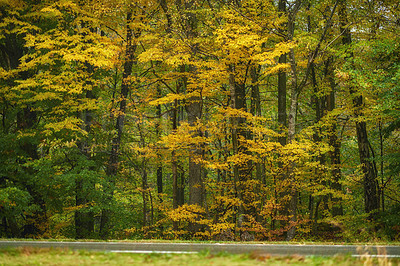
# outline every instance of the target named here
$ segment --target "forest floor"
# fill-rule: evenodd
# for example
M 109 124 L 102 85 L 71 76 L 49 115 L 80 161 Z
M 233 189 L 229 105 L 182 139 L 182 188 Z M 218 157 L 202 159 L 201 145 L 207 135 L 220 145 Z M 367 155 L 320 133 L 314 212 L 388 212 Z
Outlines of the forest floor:
M 0 249 L 0 265 L 195 265 L 278 265 L 353 265 L 400 265 L 400 259 L 380 258 L 375 258 L 368 256 L 361 257 L 341 256 L 328 257 L 314 256 L 300 256 L 272 257 L 268 255 L 256 254 L 241 254 L 239 255 L 223 253 L 217 254 L 211 254 L 207 252 L 192 254 L 135 254 L 100 252 L 80 251 L 66 249 L 40 248 L 22 247 L 24 248 Z

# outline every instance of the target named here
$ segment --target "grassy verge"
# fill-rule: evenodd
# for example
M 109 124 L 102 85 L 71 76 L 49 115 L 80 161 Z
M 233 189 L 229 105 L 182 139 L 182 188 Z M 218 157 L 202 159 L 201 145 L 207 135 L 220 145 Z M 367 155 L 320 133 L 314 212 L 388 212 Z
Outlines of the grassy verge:
M 349 265 L 353 266 L 358 265 L 399 265 L 400 259 L 376 258 L 367 257 L 361 258 L 355 258 L 346 256 L 330 257 L 304 257 L 300 256 L 280 257 L 272 257 L 266 254 L 252 254 L 240 255 L 224 254 L 212 255 L 205 252 L 197 254 L 125 254 L 98 252 L 77 251 L 65 249 L 31 248 L 18 248 L 14 249 L 0 249 L 0 265 L 101 265 L 192 265 L 208 265 L 289 265 Z

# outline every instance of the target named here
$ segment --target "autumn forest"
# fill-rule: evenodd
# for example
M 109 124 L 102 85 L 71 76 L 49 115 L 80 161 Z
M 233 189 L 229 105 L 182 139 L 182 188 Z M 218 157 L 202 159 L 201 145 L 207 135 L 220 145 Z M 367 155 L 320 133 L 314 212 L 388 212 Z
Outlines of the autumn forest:
M 394 0 L 88 0 L 0 0 L 0 238 L 136 239 L 161 239 L 239 241 L 349 241 L 400 240 L 400 2 Z

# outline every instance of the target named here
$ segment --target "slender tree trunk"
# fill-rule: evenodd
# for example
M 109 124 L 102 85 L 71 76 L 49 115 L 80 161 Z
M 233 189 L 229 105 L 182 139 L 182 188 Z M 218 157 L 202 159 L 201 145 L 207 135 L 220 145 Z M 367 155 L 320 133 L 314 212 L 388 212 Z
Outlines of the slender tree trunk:
M 355 87 L 350 87 L 350 94 L 353 98 L 354 115 L 356 119 L 356 130 L 358 145 L 359 156 L 362 170 L 364 177 L 363 176 L 364 192 L 365 212 L 370 214 L 370 219 L 374 219 L 375 215 L 371 213 L 379 209 L 379 200 L 377 178 L 377 174 L 373 164 L 373 159 L 370 153 L 370 146 L 368 138 L 366 122 L 362 120 L 363 112 L 362 113 L 363 103 L 363 96 L 358 94 Z M 348 46 L 352 44 L 350 29 L 347 26 L 348 23 L 346 1 L 344 0 L 340 0 L 339 8 L 338 12 L 340 25 L 340 29 L 343 34 L 342 41 L 343 45 Z M 347 58 L 350 62 L 354 56 L 351 52 Z
M 254 116 L 261 117 L 261 100 L 258 82 L 260 66 L 250 66 L 250 76 L 252 85 L 251 86 L 251 92 L 250 113 Z M 255 179 L 260 183 L 254 187 L 254 192 L 258 198 L 260 203 L 259 208 L 263 206 L 265 201 L 265 197 L 260 194 L 262 190 L 262 185 L 260 184 L 265 184 L 263 178 L 264 178 L 263 171 L 262 156 L 255 154 L 254 155 L 258 157 L 256 163 L 252 162 L 255 166 Z M 257 221 L 261 221 L 263 217 L 256 212 L 256 217 Z M 249 138 L 254 139 L 253 134 L 250 134 Z
M 251 173 L 250 162 L 246 161 L 239 162 L 234 165 L 234 181 L 236 188 L 238 198 L 242 200 L 243 204 L 239 210 L 239 217 L 241 214 L 252 215 L 253 217 L 257 217 L 253 203 L 255 199 L 252 186 L 247 183 L 251 177 Z M 235 66 L 230 64 L 229 68 L 230 76 L 229 81 L 231 100 L 231 108 L 245 111 L 247 110 L 246 101 L 246 93 L 245 84 L 236 81 L 235 76 Z M 248 151 L 243 142 L 242 139 L 247 139 L 249 134 L 247 134 L 246 125 L 246 117 L 235 117 L 237 116 L 231 118 L 232 130 L 232 136 L 233 152 L 235 155 L 239 154 L 248 154 Z
M 254 116 L 261 116 L 261 100 L 258 82 L 259 71 L 259 67 L 255 66 L 251 66 L 250 71 L 250 76 L 252 84 L 251 87 L 251 100 L 250 113 Z M 258 162 L 255 163 L 256 171 L 256 180 L 260 181 L 261 184 L 263 182 L 262 163 Z
M 179 204 L 178 195 L 178 162 L 177 160 L 175 151 L 172 151 L 172 162 L 171 164 L 173 181 L 172 184 L 172 189 L 173 207 L 174 209 L 178 208 Z M 174 106 L 171 119 L 172 119 L 172 130 L 175 132 L 177 128 L 178 118 L 178 102 L 176 99 L 174 102 Z M 177 87 L 179 93 L 179 85 L 180 87 L 179 83 Z
M 177 153 L 173 150 L 171 154 L 171 161 L 172 181 L 172 197 L 173 209 L 177 209 L 179 205 L 178 192 L 178 162 L 176 154 Z M 171 115 L 172 125 L 172 131 L 175 132 L 177 128 L 178 118 L 178 102 L 176 99 L 174 102 L 174 107 L 172 111 L 172 117 Z M 173 224 L 173 228 L 174 230 L 178 230 L 178 225 L 176 221 L 174 221 Z M 179 94 L 180 81 L 178 81 L 177 87 L 177 91 Z
M 196 204 L 203 207 L 204 201 L 204 190 L 203 185 L 202 174 L 203 170 L 201 164 L 195 161 L 201 158 L 203 153 L 202 144 L 200 144 L 191 146 L 189 161 L 189 204 Z M 187 108 L 188 120 L 188 124 L 195 127 L 197 122 L 200 122 L 202 111 L 202 105 L 200 97 L 192 97 L 188 100 L 191 102 Z M 202 136 L 202 132 L 199 130 L 195 130 L 194 137 L 198 136 Z
M 148 206 L 148 195 L 149 191 L 148 184 L 148 180 L 146 165 L 146 159 L 143 158 L 141 167 L 142 169 L 142 191 L 143 209 L 143 213 L 142 211 L 143 217 L 143 225 L 144 227 L 149 225 L 149 219 L 150 221 Z
M 289 56 L 292 76 L 291 81 L 290 104 L 288 118 L 288 133 L 287 142 L 290 143 L 294 140 L 296 132 L 297 108 L 298 102 L 298 98 L 300 91 L 298 79 L 297 66 L 294 50 L 290 48 Z M 286 236 L 286 240 L 290 240 L 294 238 L 296 232 L 297 212 L 298 197 L 298 193 L 295 182 L 294 171 L 295 163 L 290 163 L 287 177 L 290 183 L 289 188 L 290 198 L 288 206 L 289 218 L 289 229 Z M 300 8 L 302 1 L 296 1 L 294 6 L 291 11 L 288 12 L 288 25 L 287 23 L 288 40 L 293 40 L 295 21 L 297 13 Z
M 174 209 L 178 208 L 179 204 L 178 197 L 178 177 L 177 162 L 176 158 L 175 151 L 172 151 L 172 167 L 171 165 L 172 171 L 172 178 L 173 176 L 172 189 L 173 206 L 173 210 Z
M 202 178 L 202 174 L 203 170 L 201 165 L 196 161 L 202 156 L 203 152 L 202 144 L 194 145 L 190 148 L 189 163 L 189 204 L 196 204 L 200 206 L 204 206 L 204 186 Z M 198 35 L 198 21 L 196 13 L 195 14 L 197 1 L 193 0 L 185 1 L 183 5 L 180 0 L 177 0 L 176 3 L 182 19 L 185 33 L 187 40 L 191 43 L 192 55 L 195 56 L 198 50 L 197 45 L 198 44 L 192 43 Z M 202 117 L 202 100 L 200 87 L 186 91 L 193 94 L 187 101 L 186 111 L 187 111 L 189 125 L 195 127 Z M 197 70 L 194 66 L 188 65 L 187 70 L 192 77 L 196 75 Z M 202 136 L 202 132 L 197 129 L 193 131 L 193 137 Z
M 184 174 L 181 168 L 177 157 L 175 151 L 172 151 L 172 163 L 173 185 L 173 207 L 174 209 L 184 204 L 184 193 L 185 187 L 184 178 Z M 172 111 L 172 129 L 174 133 L 177 130 L 178 126 L 183 119 L 184 121 L 184 112 L 181 106 L 182 102 L 175 100 L 174 103 L 174 107 Z M 176 93 L 184 93 L 186 86 L 186 81 L 183 77 L 177 80 L 176 89 Z M 185 73 L 186 68 L 184 64 L 179 67 L 179 73 Z
M 287 84 L 287 76 L 286 71 L 280 70 L 278 73 L 278 122 L 281 127 L 280 133 L 283 133 L 285 129 L 287 126 L 287 115 L 286 106 Z M 284 13 L 286 12 L 286 0 L 280 0 L 278 6 L 278 11 Z M 286 54 L 282 54 L 279 58 L 279 63 L 282 64 L 286 64 L 287 62 L 287 56 Z M 286 145 L 287 140 L 285 136 L 280 136 L 279 141 L 282 146 Z
M 75 213 L 75 230 L 77 239 L 84 239 L 93 238 L 94 232 L 94 212 L 91 210 L 89 205 L 93 199 L 91 193 L 95 188 L 95 183 L 91 180 L 85 179 L 78 175 L 75 181 L 75 202 L 77 209 Z M 94 115 L 93 110 L 85 110 L 78 115 L 83 119 L 82 129 L 85 130 L 89 135 Z M 91 160 L 90 147 L 89 148 L 88 138 L 82 140 L 78 145 L 82 154 L 86 157 L 86 160 Z M 85 97 L 91 100 L 97 98 L 93 91 L 93 84 L 90 78 L 85 82 L 88 88 Z M 84 71 L 89 75 L 93 75 L 93 67 L 90 63 L 85 63 Z M 93 33 L 93 28 L 89 27 L 83 23 L 82 27 L 87 28 Z M 84 38 L 87 34 L 83 32 Z
M 294 238 L 296 232 L 296 228 L 295 224 L 297 221 L 297 208 L 298 192 L 296 188 L 294 174 L 294 162 L 289 165 L 288 177 L 290 182 L 289 188 L 290 198 L 288 207 L 289 211 L 289 229 L 286 236 L 286 240 L 290 240 Z M 288 143 L 291 143 L 294 139 L 296 131 L 295 126 L 296 126 L 297 108 L 298 96 L 296 86 L 292 83 L 290 102 L 290 107 L 288 121 Z
M 250 113 L 255 116 L 261 116 L 261 101 L 259 85 L 258 86 L 259 67 L 255 66 L 251 66 L 250 71 L 250 76 L 252 84 L 251 87 L 251 100 Z
M 94 229 L 94 212 L 87 210 L 92 199 L 90 195 L 91 192 L 94 188 L 94 184 L 89 180 L 84 179 L 80 176 L 78 176 L 75 181 L 75 204 L 77 208 L 75 215 L 75 230 L 77 239 L 87 239 L 93 237 Z M 86 110 L 83 115 L 84 125 L 84 130 L 89 133 L 93 117 L 92 111 Z M 87 141 L 83 139 L 83 141 L 79 143 L 79 147 L 82 154 L 84 154 L 88 161 L 90 159 L 91 155 L 90 155 Z M 86 98 L 90 99 L 94 99 L 95 97 L 92 91 L 87 91 Z M 90 65 L 87 69 L 91 69 Z M 91 187 L 93 189 L 87 189 Z M 90 70 L 87 72 L 91 72 Z
M 177 195 L 178 199 L 178 205 L 181 206 L 185 204 L 185 173 L 182 171 L 178 173 L 178 175 L 179 181 L 178 179 L 179 184 L 177 185 L 178 187 Z
M 315 70 L 315 65 L 311 63 L 311 78 L 312 86 L 314 90 L 314 94 L 312 98 L 312 101 L 314 105 L 315 115 L 315 124 L 319 123 L 323 115 L 322 101 L 321 97 L 318 96 L 319 94 Z M 317 143 L 321 141 L 321 136 L 320 132 L 319 127 L 314 128 L 313 140 L 316 144 Z M 315 157 L 315 160 L 319 162 L 321 165 L 325 164 L 325 159 L 324 155 L 320 155 Z M 312 228 L 315 229 L 317 224 L 318 218 L 318 210 L 315 210 L 315 216 L 316 214 Z M 319 175 L 320 177 L 320 169 L 316 169 L 315 172 L 315 177 L 318 178 Z M 321 181 L 317 179 L 319 181 L 316 182 L 321 182 L 322 186 L 326 186 L 326 181 Z M 326 196 L 324 194 L 321 199 L 322 199 L 326 200 Z M 311 214 L 312 212 L 312 208 L 310 212 Z M 314 196 L 310 196 L 311 198 Z M 311 208 L 313 207 L 311 204 Z
M 278 73 L 278 123 L 280 128 L 278 132 L 282 135 L 278 137 L 279 143 L 284 147 L 287 143 L 287 134 L 286 134 L 288 122 L 287 119 L 287 74 L 285 70 L 280 70 Z M 276 199 L 277 203 L 281 204 L 283 206 L 279 211 L 281 216 L 285 217 L 289 217 L 289 210 L 288 203 L 282 200 L 286 198 L 289 192 L 286 186 L 282 184 L 285 184 L 288 177 L 283 163 L 279 163 L 278 167 L 280 168 L 278 179 L 275 183 L 279 188 L 279 193 L 276 193 L 279 198 Z M 288 17 L 286 5 L 288 1 L 284 0 L 279 0 L 278 5 L 278 10 L 281 16 Z M 287 54 L 282 54 L 279 58 L 279 64 L 287 64 Z M 288 32 L 287 33 L 288 28 L 287 23 L 283 25 L 282 33 L 287 36 Z M 280 224 L 283 228 L 287 227 L 287 222 L 285 219 L 281 219 Z M 276 210 L 274 217 L 276 217 L 278 210 Z M 274 221 L 271 225 L 275 226 Z M 275 185 L 275 191 L 277 188 Z
M 342 189 L 340 182 L 341 176 L 341 150 L 340 152 L 341 143 L 338 136 L 337 127 L 337 118 L 333 117 L 330 125 L 329 132 L 329 143 L 332 148 L 333 146 L 333 151 L 330 152 L 329 155 L 331 163 L 333 180 L 332 181 L 332 189 L 340 193 Z M 334 79 L 334 75 L 331 61 L 334 59 L 330 58 L 326 63 L 326 73 L 325 75 L 328 79 L 330 86 L 331 90 L 326 97 L 327 107 L 327 112 L 332 112 L 336 108 L 335 103 L 336 85 Z M 333 203 L 332 214 L 334 216 L 343 215 L 343 206 L 340 198 L 338 198 L 333 195 L 332 198 Z
M 299 94 L 296 64 L 293 48 L 288 54 L 291 68 L 291 84 L 290 101 L 288 117 L 286 117 L 286 80 L 287 82 L 286 72 L 280 71 L 278 74 L 278 121 L 281 127 L 285 128 L 287 124 L 287 136 L 280 136 L 279 141 L 283 146 L 293 141 L 295 137 L 298 95 Z M 290 240 L 294 237 L 296 230 L 295 224 L 297 220 L 297 203 L 298 193 L 295 187 L 294 180 L 294 166 L 292 162 L 288 167 L 286 174 L 282 171 L 280 178 L 282 183 L 287 183 L 287 185 L 280 194 L 281 199 L 289 195 L 289 201 L 280 203 L 283 205 L 281 212 L 283 216 L 287 216 L 289 220 L 288 226 L 289 230 L 286 234 L 286 240 Z M 288 20 L 283 31 L 287 41 L 293 40 L 294 28 L 296 15 L 301 5 L 302 1 L 300 0 L 294 3 L 290 10 L 287 10 L 287 0 L 280 0 L 278 3 L 278 10 L 285 16 L 287 16 Z M 287 63 L 287 55 L 285 54 L 280 56 L 279 61 L 281 63 Z M 283 221 L 283 224 L 286 228 L 286 222 Z
M 117 134 L 112 140 L 110 158 L 107 166 L 106 173 L 109 178 L 108 199 L 106 205 L 110 203 L 113 196 L 113 189 L 116 175 L 118 174 L 119 154 L 124 125 L 127 100 L 130 89 L 128 78 L 132 73 L 132 68 L 134 63 L 135 53 L 137 46 L 135 40 L 140 34 L 140 30 L 134 30 L 131 26 L 134 19 L 133 7 L 129 4 L 126 20 L 126 28 L 127 32 L 126 39 L 125 62 L 124 63 L 121 90 L 121 99 L 116 121 L 115 127 Z M 107 238 L 111 228 L 110 219 L 112 211 L 108 205 L 102 211 L 100 226 L 100 237 Z
M 382 122 L 380 119 L 379 123 L 378 128 L 379 126 L 380 147 L 380 168 L 381 182 L 379 191 L 380 191 L 381 206 L 382 212 L 385 212 L 385 196 L 384 191 L 385 187 L 384 176 L 384 163 L 383 159 L 384 153 L 384 144 L 382 128 Z
M 160 196 L 163 192 L 163 169 L 162 158 L 159 153 L 158 156 L 158 162 L 156 174 L 157 184 L 157 192 L 159 196 L 160 201 L 162 201 L 161 196 Z M 157 107 L 156 114 L 158 118 L 157 117 L 156 130 L 156 134 L 158 139 L 161 139 L 161 119 L 162 121 L 161 112 L 161 105 L 157 105 Z M 157 95 L 160 99 L 161 95 L 161 88 L 157 86 Z
M 142 158 L 141 165 L 141 172 L 142 184 L 141 186 L 142 194 L 143 210 L 142 208 L 143 221 L 142 225 L 144 227 L 148 226 L 150 221 L 151 221 L 150 217 L 148 204 L 150 191 L 149 190 L 148 181 L 147 164 L 147 160 L 148 159 L 144 158 L 145 153 L 140 153 L 140 154 Z M 143 130 L 142 124 L 138 121 L 137 126 L 140 138 L 140 144 L 141 148 L 145 148 L 147 146 Z
M 315 63 L 311 62 L 309 67 L 311 71 L 311 83 L 313 88 L 313 92 L 312 101 L 314 107 L 315 113 L 315 124 L 317 125 L 314 129 L 313 140 L 316 144 L 322 141 L 321 131 L 318 125 L 323 117 L 326 113 L 326 97 L 321 96 L 322 91 L 321 90 L 321 86 L 317 82 L 317 78 L 315 68 Z M 316 168 L 315 171 L 315 177 L 320 184 L 324 187 L 330 186 L 329 185 L 326 180 L 318 180 L 318 176 L 324 176 L 320 169 Z M 326 165 L 326 157 L 324 153 L 319 155 L 314 158 L 322 165 Z M 319 202 L 323 201 L 325 209 L 329 209 L 328 208 L 329 195 L 322 195 Z M 311 17 L 309 14 L 307 17 L 307 29 L 309 33 L 313 33 L 313 29 L 311 21 Z M 318 218 L 318 209 L 315 212 L 315 217 L 312 228 L 315 230 L 317 224 Z M 312 210 L 313 204 L 311 204 L 313 201 L 312 197 L 314 196 L 310 195 L 310 204 L 311 210 L 310 209 L 311 218 L 313 212 Z M 307 12 L 310 14 L 311 3 L 308 3 L 307 8 Z M 329 60 L 325 65 L 327 69 L 329 66 Z

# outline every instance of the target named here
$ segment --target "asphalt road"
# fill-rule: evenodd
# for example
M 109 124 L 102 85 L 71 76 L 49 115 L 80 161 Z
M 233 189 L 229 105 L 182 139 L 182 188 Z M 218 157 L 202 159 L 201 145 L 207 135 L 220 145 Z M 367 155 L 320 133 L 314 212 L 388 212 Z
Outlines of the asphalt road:
M 247 253 L 268 254 L 274 256 L 288 256 L 292 255 L 311 256 L 333 256 L 337 254 L 360 256 L 367 253 L 374 256 L 400 257 L 400 246 L 389 246 L 363 245 L 359 246 L 353 245 L 313 245 L 291 244 L 251 244 L 217 243 L 162 243 L 140 242 L 70 242 L 48 241 L 10 241 L 0 241 L 0 248 L 20 247 L 55 248 L 81 249 L 88 250 L 113 252 L 128 253 L 193 253 L 205 251 L 212 253 L 226 252 L 238 254 L 243 253 Z

